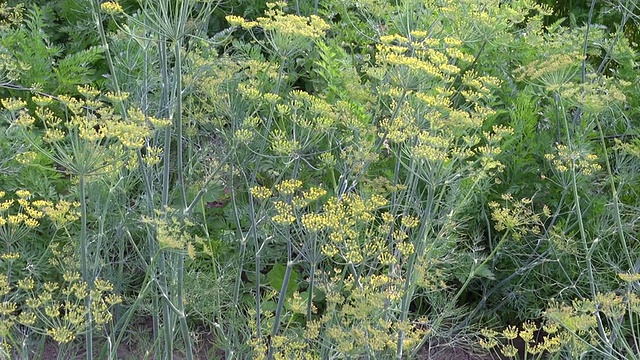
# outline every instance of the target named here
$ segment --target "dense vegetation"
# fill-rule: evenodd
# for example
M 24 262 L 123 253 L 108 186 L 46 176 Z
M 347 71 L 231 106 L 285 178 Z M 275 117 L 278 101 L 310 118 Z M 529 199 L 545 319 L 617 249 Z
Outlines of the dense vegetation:
M 384 359 L 429 358 L 448 346 L 520 359 L 637 359 L 640 346 L 640 166 L 638 52 L 638 6 L 634 0 L 589 1 L 477 0 L 335 0 L 282 2 L 193 0 L 54 1 L 0 1 L 0 359 L 40 358 L 53 344 L 59 358 L 118 359 L 131 347 L 130 358 L 323 359 Z

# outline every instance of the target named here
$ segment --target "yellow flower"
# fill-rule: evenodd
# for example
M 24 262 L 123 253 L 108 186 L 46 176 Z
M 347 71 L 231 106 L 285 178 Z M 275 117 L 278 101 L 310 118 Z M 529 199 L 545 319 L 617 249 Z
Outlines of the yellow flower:
M 10 302 L 6 301 L 1 303 L 0 304 L 0 315 L 7 316 L 11 314 L 16 311 L 17 307 L 17 304 Z
M 124 12 L 122 6 L 116 2 L 112 1 L 108 1 L 101 4 L 101 10 L 110 15 L 113 15 Z
M 36 321 L 36 316 L 33 312 L 27 311 L 22 311 L 18 317 L 18 322 L 24 325 L 28 326 L 33 325 Z
M 274 202 L 274 206 L 277 212 L 277 215 L 273 216 L 272 219 L 275 223 L 283 225 L 289 224 L 293 223 L 296 219 L 293 215 L 293 210 L 292 205 L 286 203 L 281 201 Z
M 250 189 L 250 191 L 251 195 L 255 198 L 260 199 L 266 199 L 270 197 L 271 197 L 272 193 L 270 189 L 266 187 L 262 186 L 255 186 Z
M 12 98 L 8 99 L 0 99 L 0 104 L 6 109 L 11 112 L 16 112 L 26 107 L 27 103 L 20 99 L 17 99 Z
M 321 188 L 317 187 L 313 187 L 303 193 L 305 199 L 309 201 L 314 201 L 320 198 L 325 195 L 326 195 L 327 191 Z
M 39 222 L 36 220 L 32 218 L 26 218 L 24 221 L 24 223 L 27 227 L 31 228 L 35 228 L 39 226 Z
M 17 119 L 15 120 L 15 124 L 22 127 L 27 128 L 28 128 L 35 122 L 35 118 L 29 114 L 26 110 L 21 110 L 19 114 Z
M 65 326 L 65 327 L 60 326 L 47 330 L 47 334 L 52 337 L 55 341 L 59 343 L 64 344 L 71 342 L 75 337 L 74 332 L 69 329 Z
M 116 93 L 112 92 L 105 93 L 105 97 L 109 100 L 113 102 L 121 102 L 125 100 L 129 97 L 129 93 L 125 92 Z M 105 3 L 104 2 L 103 7 L 104 5 L 109 3 Z
M 245 20 L 241 17 L 234 15 L 229 15 L 225 17 L 226 21 L 232 26 L 242 26 L 245 22 Z
M 419 225 L 420 223 L 420 219 L 416 216 L 405 216 L 401 219 L 401 223 L 404 227 L 409 228 L 413 228 Z
M 302 186 L 302 181 L 301 181 L 297 179 L 288 179 L 290 180 L 285 180 L 275 186 L 276 190 L 285 195 L 290 195 L 292 194 L 298 189 Z
M 625 273 L 619 273 L 618 276 L 620 279 L 626 282 L 635 282 L 640 281 L 640 273 L 631 273 L 633 274 Z
M 36 96 L 32 97 L 32 99 L 37 106 L 43 107 L 48 105 L 53 102 L 53 99 L 51 97 L 47 96 Z
M 517 356 L 518 352 L 517 348 L 511 344 L 509 344 L 502 347 L 501 352 L 503 355 L 509 358 L 513 358 L 513 357 Z
M 20 254 L 18 253 L 5 253 L 1 255 L 0 254 L 0 258 L 7 261 L 14 261 L 20 258 Z
M 320 231 L 327 227 L 327 223 L 325 217 L 320 214 L 303 214 L 301 220 L 303 225 L 306 230 L 311 232 L 315 232 Z
M 92 87 L 87 85 L 78 85 L 77 88 L 78 92 L 82 95 L 87 98 L 95 98 L 98 94 L 99 96 L 100 92 Z M 100 5 L 102 6 L 100 7 L 113 7 L 113 5 L 108 5 L 108 3 L 104 3 Z M 115 4 L 116 6 L 120 6 L 116 3 Z M 122 10 L 122 8 L 119 9 Z
M 18 281 L 18 288 L 22 289 L 23 290 L 31 290 L 33 289 L 35 285 L 35 281 L 31 278 L 26 278 Z

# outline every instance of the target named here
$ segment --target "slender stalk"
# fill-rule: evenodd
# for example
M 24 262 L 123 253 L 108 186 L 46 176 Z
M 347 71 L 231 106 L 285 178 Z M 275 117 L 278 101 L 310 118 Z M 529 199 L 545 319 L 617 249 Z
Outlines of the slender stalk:
M 174 73 L 176 93 L 175 96 L 175 116 L 176 134 L 177 174 L 178 187 L 180 186 L 182 206 L 185 211 L 188 207 L 188 203 L 184 178 L 183 149 L 183 124 L 182 113 L 183 109 L 182 94 L 183 89 L 182 80 L 182 54 L 181 56 L 182 41 L 177 41 L 174 48 L 175 64 Z
M 286 296 L 287 288 L 290 280 L 291 272 L 293 265 L 293 261 L 288 261 L 285 272 L 282 285 L 279 296 L 275 314 L 274 317 L 274 321 L 271 333 L 272 338 L 276 336 L 278 332 L 280 323 L 280 319 Z M 273 359 L 273 347 L 269 343 L 268 359 Z M 288 257 L 291 258 L 291 242 L 287 243 L 288 253 Z
M 112 57 L 109 49 L 109 45 L 106 37 L 106 33 L 104 29 L 100 15 L 100 0 L 93 0 L 91 3 L 93 16 L 96 23 L 96 25 L 101 41 L 102 45 L 104 49 L 105 58 L 111 74 L 110 80 L 112 81 L 115 91 L 119 93 L 120 92 L 120 88 Z M 121 103 L 120 103 L 123 111 L 125 106 Z
M 580 205 L 581 198 L 578 191 L 576 166 L 575 161 L 572 161 L 570 166 L 571 184 L 574 199 L 574 203 L 582 246 L 585 256 L 586 268 L 590 289 L 592 299 L 596 299 L 597 293 L 598 291 L 596 287 L 594 274 L 593 273 L 593 266 L 591 258 L 595 243 L 590 246 L 589 248 L 586 231 L 584 227 L 584 222 L 582 216 L 581 203 Z M 597 321 L 599 335 L 606 345 L 609 352 L 612 348 L 601 317 L 599 311 L 594 311 L 594 315 Z M 574 151 L 573 143 L 569 131 L 569 125 L 566 116 L 563 116 L 565 129 L 567 133 L 567 146 L 570 152 Z M 556 107 L 559 107 L 558 103 L 556 103 Z M 557 93 L 555 98 L 558 98 Z
M 162 198 L 161 202 L 163 209 L 168 205 L 169 201 L 170 180 L 171 138 L 171 127 L 167 127 L 164 132 L 163 158 L 162 191 Z M 162 82 L 164 86 L 161 94 L 160 103 L 162 111 L 161 116 L 170 116 L 169 111 L 170 106 L 169 101 L 169 94 L 168 87 L 170 83 L 168 72 L 168 63 L 166 43 L 166 39 L 161 36 L 159 43 L 159 53 L 161 61 L 161 70 Z
M 310 264 L 309 285 L 308 290 L 308 294 L 307 311 L 306 320 L 309 321 L 311 320 L 313 306 L 313 302 L 315 281 L 315 274 L 318 262 L 317 245 L 317 233 L 314 232 L 312 235 L 311 259 Z
M 93 276 L 88 266 L 89 258 L 87 231 L 87 217 L 86 194 L 86 179 L 84 174 L 79 174 L 79 194 L 80 200 L 81 222 L 80 247 L 81 269 L 83 281 L 87 284 L 88 290 L 84 300 L 86 313 L 85 322 L 86 320 L 86 331 L 85 338 L 86 356 L 87 360 L 93 359 L 93 329 L 92 322 L 93 318 L 91 293 L 93 288 Z
M 254 241 L 255 261 L 255 275 L 256 283 L 255 287 L 256 295 L 256 337 L 261 340 L 261 284 L 260 280 L 261 272 L 260 273 L 261 265 L 261 261 L 260 246 L 257 231 L 257 225 L 255 217 L 255 208 L 254 201 L 253 197 L 250 197 L 249 200 L 250 209 L 249 214 L 251 226 L 250 230 L 252 237 Z
M 409 304 L 413 295 L 412 287 L 414 283 L 412 280 L 414 267 L 418 254 L 423 252 L 418 248 L 409 258 L 401 303 L 400 321 L 404 321 L 408 318 Z M 402 148 L 399 144 L 396 151 L 396 166 L 394 170 L 394 174 L 393 187 L 399 184 Z M 412 158 L 408 168 L 410 169 L 408 178 L 406 182 L 408 189 L 415 185 L 416 160 Z M 404 340 L 405 334 L 401 330 L 398 335 L 396 351 L 396 359 L 402 359 L 404 351 Z M 391 205 L 392 204 L 391 214 L 395 216 L 398 209 L 398 197 L 395 191 L 392 195 Z M 392 223 L 387 235 L 389 251 L 393 251 L 393 240 L 394 224 Z M 429 209 L 432 202 L 432 192 L 428 192 L 431 196 L 427 202 Z M 425 227 L 421 225 L 421 232 L 424 232 Z M 426 224 L 425 218 L 422 224 Z M 429 186 L 429 190 L 433 189 Z
M 170 182 L 171 152 L 171 127 L 166 128 L 164 134 L 163 157 L 163 167 L 161 191 L 161 206 L 162 210 L 166 210 L 169 202 L 169 194 L 171 186 Z M 167 49 L 165 37 L 161 35 L 159 41 L 159 53 L 161 61 L 161 69 L 163 88 L 161 95 L 160 102 L 163 115 L 167 115 L 172 116 L 169 112 L 170 107 L 169 94 L 168 88 L 170 83 L 169 77 Z M 165 357 L 169 357 L 173 352 L 173 334 L 171 328 L 173 327 L 172 314 L 169 306 L 165 300 L 162 305 L 163 331 L 164 353 Z M 160 291 L 166 293 L 168 285 L 166 280 L 167 274 L 170 270 L 166 263 L 165 254 L 161 251 L 158 257 L 157 269 L 152 270 L 159 274 L 157 284 Z M 159 313 L 158 308 L 154 313 Z
M 178 185 L 181 191 L 183 214 L 188 208 L 188 201 L 187 197 L 183 171 L 184 167 L 183 160 L 183 130 L 182 107 L 182 93 L 183 89 L 182 80 L 182 57 L 181 53 L 182 47 L 181 37 L 175 44 L 174 50 L 175 62 L 174 74 L 176 91 L 175 98 L 176 108 L 175 113 L 176 133 L 177 143 L 176 147 L 177 155 L 177 169 Z M 179 313 L 179 319 L 187 360 L 192 360 L 193 356 L 191 342 L 185 316 L 184 305 L 184 255 L 182 252 L 177 255 L 177 282 L 176 286 L 177 298 L 175 299 Z M 187 6 L 183 4 L 183 11 Z

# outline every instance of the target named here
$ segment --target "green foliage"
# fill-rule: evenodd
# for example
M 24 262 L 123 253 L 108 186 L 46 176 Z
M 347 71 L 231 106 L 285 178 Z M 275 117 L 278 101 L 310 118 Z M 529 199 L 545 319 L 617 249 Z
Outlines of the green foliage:
M 98 78 L 94 67 L 102 58 L 102 50 L 95 46 L 87 48 L 77 49 L 73 52 L 64 53 L 62 44 L 52 38 L 56 30 L 51 23 L 52 11 L 50 7 L 41 8 L 33 6 L 24 11 L 24 21 L 2 30 L 2 41 L 0 41 L 0 50 L 4 54 L 1 67 L 5 71 L 0 75 L 5 83 L 2 88 L 33 89 L 50 94 L 75 94 L 77 85 L 89 84 Z
M 8 357 L 30 352 L 21 337 L 46 337 L 70 354 L 81 339 L 87 359 L 114 357 L 137 323 L 148 322 L 153 341 L 146 356 L 169 359 L 182 350 L 188 360 L 195 357 L 193 331 L 200 328 L 215 334 L 215 347 L 229 358 L 283 359 L 366 358 L 416 358 L 426 344 L 429 350 L 459 342 L 516 359 L 520 340 L 527 358 L 637 358 L 638 268 L 637 218 L 640 159 L 637 116 L 638 98 L 634 21 L 638 8 L 598 4 L 590 15 L 590 3 L 458 0 L 393 2 L 337 0 L 281 3 L 193 1 L 65 1 L 0 7 L 0 70 L 2 135 L 0 147 L 0 255 L 1 351 Z

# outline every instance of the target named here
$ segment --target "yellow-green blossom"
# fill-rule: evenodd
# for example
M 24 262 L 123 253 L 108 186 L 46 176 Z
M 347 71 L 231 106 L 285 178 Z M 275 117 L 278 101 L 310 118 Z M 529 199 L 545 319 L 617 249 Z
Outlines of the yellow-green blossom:
M 113 15 L 124 12 L 122 6 L 116 2 L 112 1 L 108 1 L 101 4 L 101 10 L 110 15 Z

